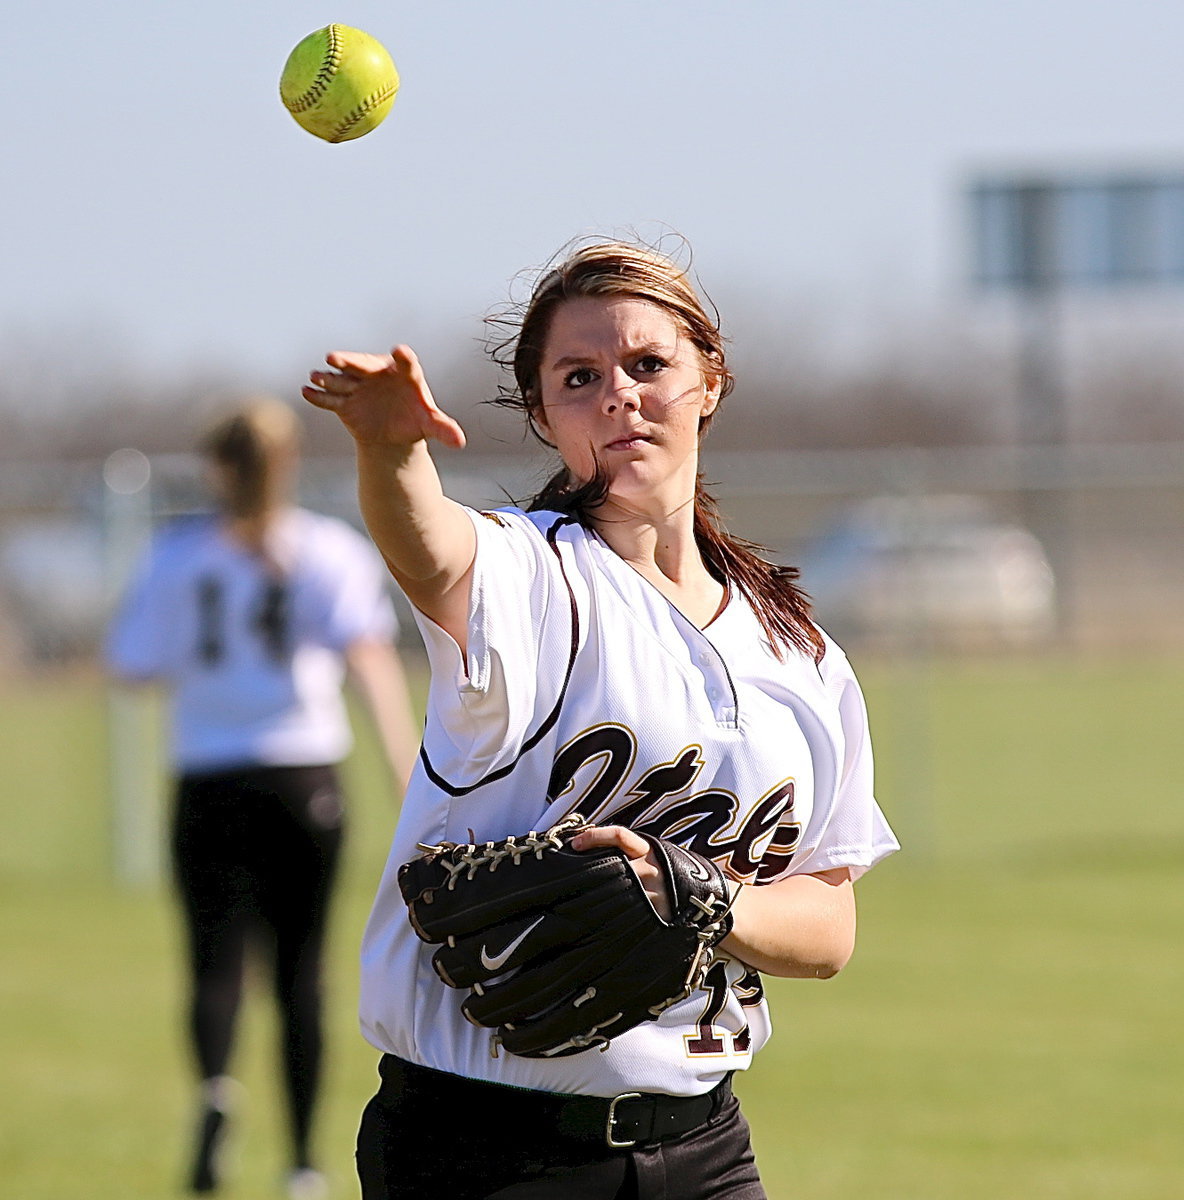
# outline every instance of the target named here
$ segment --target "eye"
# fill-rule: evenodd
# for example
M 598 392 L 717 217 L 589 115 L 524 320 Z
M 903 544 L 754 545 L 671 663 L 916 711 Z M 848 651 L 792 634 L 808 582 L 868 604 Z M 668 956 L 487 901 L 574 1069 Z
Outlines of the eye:
M 637 361 L 636 368 L 637 373 L 649 375 L 658 373 L 664 369 L 669 365 L 666 360 L 659 356 L 654 354 L 647 354 Z
M 564 386 L 570 389 L 578 389 L 593 381 L 595 377 L 594 373 L 589 367 L 580 367 L 571 371 L 564 376 Z

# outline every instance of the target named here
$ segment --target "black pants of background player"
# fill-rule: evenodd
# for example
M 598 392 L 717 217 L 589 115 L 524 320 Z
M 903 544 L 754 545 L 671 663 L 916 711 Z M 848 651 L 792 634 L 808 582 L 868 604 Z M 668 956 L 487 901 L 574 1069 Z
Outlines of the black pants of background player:
M 255 767 L 228 772 L 183 775 L 178 782 L 173 832 L 174 866 L 188 938 L 191 981 L 190 1029 L 197 1066 L 203 1081 L 226 1076 L 242 997 L 247 954 L 254 947 L 268 958 L 281 1025 L 283 1078 L 288 1102 L 294 1168 L 309 1166 L 309 1142 L 320 1077 L 322 1056 L 321 995 L 322 952 L 330 899 L 343 832 L 343 808 L 336 771 L 332 766 Z M 212 1190 L 211 1163 L 199 1161 L 195 1167 L 194 1190 Z M 198 1159 L 213 1155 L 199 1133 Z
M 471 1080 L 416 1066 L 386 1054 L 380 1062 L 381 1085 L 364 1112 L 358 1136 L 357 1162 L 363 1200 L 620 1200 L 767 1200 L 753 1158 L 748 1125 L 726 1080 L 713 1113 L 685 1135 L 617 1150 L 608 1147 L 602 1119 L 585 1120 L 585 1097 L 578 1098 L 579 1120 L 570 1120 L 566 1107 L 570 1098 Z

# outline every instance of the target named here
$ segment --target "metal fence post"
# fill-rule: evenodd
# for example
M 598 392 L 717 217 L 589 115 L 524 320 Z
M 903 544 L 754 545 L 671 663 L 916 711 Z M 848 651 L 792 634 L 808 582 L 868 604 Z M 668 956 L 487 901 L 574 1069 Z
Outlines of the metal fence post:
M 155 766 L 157 743 L 152 697 L 146 690 L 112 683 L 107 688 L 108 777 L 111 812 L 111 848 L 115 878 L 122 884 L 133 887 L 154 886 L 161 877 L 161 830 Z M 152 532 L 151 465 L 144 453 L 130 448 L 113 452 L 103 463 L 103 539 L 106 592 L 109 612 L 114 609 Z

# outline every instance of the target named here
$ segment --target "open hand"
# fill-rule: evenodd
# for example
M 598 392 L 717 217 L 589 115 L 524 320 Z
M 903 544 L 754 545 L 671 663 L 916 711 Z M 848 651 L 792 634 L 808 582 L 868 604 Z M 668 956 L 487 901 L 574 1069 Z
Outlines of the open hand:
M 310 373 L 310 384 L 302 387 L 302 397 L 315 406 L 336 414 L 357 442 L 405 446 L 423 440 L 435 440 L 457 449 L 464 447 L 466 437 L 460 425 L 436 405 L 417 357 L 410 347 L 399 345 L 388 355 L 335 351 L 325 357 L 330 370 L 315 370 Z

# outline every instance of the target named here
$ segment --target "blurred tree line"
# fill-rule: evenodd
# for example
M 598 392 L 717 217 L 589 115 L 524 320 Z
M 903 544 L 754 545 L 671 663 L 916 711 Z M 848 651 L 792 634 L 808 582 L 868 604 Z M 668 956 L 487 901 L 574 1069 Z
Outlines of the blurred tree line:
M 151 456 L 183 454 L 154 476 L 153 502 L 161 511 L 183 509 L 202 493 L 189 454 L 197 434 L 218 406 L 259 391 L 278 395 L 304 411 L 308 457 L 321 471 L 316 503 L 351 510 L 352 474 L 339 468 L 353 447 L 335 418 L 303 404 L 298 391 L 314 362 L 297 361 L 267 376 L 248 364 L 226 362 L 150 370 L 111 330 L 62 323 L 62 329 L 0 333 L 0 637 L 0 669 L 88 660 L 110 598 L 103 530 L 108 501 L 100 467 L 113 451 L 130 446 Z M 1016 315 L 1011 305 L 954 303 L 929 320 L 886 306 L 867 316 L 861 337 L 840 330 L 821 303 L 759 304 L 745 294 L 721 302 L 736 388 L 710 435 L 709 451 L 906 451 L 880 470 L 915 469 L 914 447 L 947 464 L 945 488 L 962 487 L 959 464 L 1017 444 L 1022 398 Z M 1141 630 L 1178 628 L 1179 599 L 1184 593 L 1179 550 L 1181 476 L 1162 466 L 1184 442 L 1184 344 L 1179 337 L 1181 306 L 1147 297 L 1106 305 L 1076 302 L 1055 321 L 1057 378 L 1065 400 L 1067 436 L 1082 449 L 1076 483 L 1056 501 L 1067 526 L 1053 528 L 1037 493 L 993 494 L 990 503 L 1031 525 L 1049 547 L 1072 547 L 1075 596 L 1097 596 L 1098 628 L 1138 598 Z M 462 422 L 477 455 L 506 455 L 505 469 L 482 463 L 467 502 L 483 502 L 511 485 L 528 495 L 531 471 L 546 464 L 516 414 L 485 404 L 506 381 L 484 352 L 477 331 L 461 341 L 415 339 L 439 402 Z M 793 527 L 785 519 L 777 467 L 764 458 L 764 477 L 743 480 L 751 495 L 731 498 L 728 516 L 758 540 L 797 552 L 818 523 L 847 493 L 902 486 L 897 476 L 868 476 L 864 457 L 847 459 L 841 483 L 833 477 L 838 455 L 817 494 L 795 490 Z M 1092 448 L 1112 448 L 1125 463 L 1099 482 Z
M 802 303 L 772 312 L 749 300 L 729 303 L 730 363 L 738 382 L 724 418 L 711 431 L 712 446 L 730 450 L 848 449 L 887 446 L 987 446 L 1014 443 L 1021 400 L 1014 315 L 1005 303 L 972 309 L 964 301 L 927 320 L 885 308 L 865 322 L 872 333 L 846 340 L 828 331 L 826 315 Z M 252 392 L 270 392 L 302 406 L 298 391 L 312 363 L 296 363 L 281 377 L 260 378 L 250 366 L 231 363 L 179 368 L 171 374 L 148 370 L 109 333 L 77 328 L 39 333 L 0 331 L 0 409 L 4 423 L 0 461 L 97 459 L 125 445 L 153 453 L 188 451 L 199 426 L 219 403 Z M 1178 335 L 1180 313 L 1175 304 L 1137 300 L 1067 306 L 1059 323 L 1056 356 L 1071 440 L 1085 443 L 1184 440 L 1184 344 Z M 517 416 L 484 404 L 504 380 L 476 340 L 460 347 L 419 346 L 439 402 L 465 424 L 473 451 L 520 453 L 525 439 Z M 348 454 L 348 439 L 330 416 L 308 409 L 306 422 L 310 455 Z

